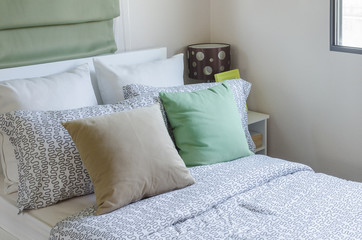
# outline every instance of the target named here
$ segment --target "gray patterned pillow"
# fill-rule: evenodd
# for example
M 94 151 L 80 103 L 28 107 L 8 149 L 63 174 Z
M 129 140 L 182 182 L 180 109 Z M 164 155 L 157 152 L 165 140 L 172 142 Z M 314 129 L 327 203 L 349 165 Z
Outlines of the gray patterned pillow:
M 141 96 L 152 96 L 158 99 L 159 92 L 188 92 L 206 89 L 222 83 L 216 82 L 211 83 L 207 83 L 193 84 L 181 86 L 171 87 L 154 87 L 136 84 L 126 85 L 128 86 L 123 87 L 124 95 L 125 99 L 132 99 L 132 97 Z M 250 135 L 248 128 L 248 122 L 246 105 L 246 101 L 251 89 L 251 83 L 241 79 L 231 79 L 226 81 L 233 91 L 234 96 L 242 122 L 243 127 L 249 147 L 252 152 L 255 152 L 255 145 Z
M 69 198 L 89 194 L 93 192 L 93 186 L 89 176 L 82 162 L 78 151 L 72 139 L 60 122 L 103 115 L 146 106 L 153 104 L 158 100 L 151 97 L 141 96 L 136 98 L 124 101 L 118 104 L 93 106 L 70 110 L 58 111 L 35 111 L 23 110 L 10 112 L 0 115 L 0 128 L 4 133 L 8 135 L 13 146 L 16 158 L 18 160 L 19 188 L 17 205 L 21 211 L 25 209 L 34 209 L 48 206 Z

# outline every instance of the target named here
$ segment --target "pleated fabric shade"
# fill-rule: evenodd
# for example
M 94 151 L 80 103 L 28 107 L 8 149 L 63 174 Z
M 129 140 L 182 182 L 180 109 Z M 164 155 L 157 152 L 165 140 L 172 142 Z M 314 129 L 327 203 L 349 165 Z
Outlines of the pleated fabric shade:
M 118 17 L 120 13 L 119 4 L 119 0 L 63 0 L 59 1 L 41 0 L 0 0 L 0 68 L 6 68 L 47 62 L 86 57 L 102 54 L 115 52 L 117 49 L 113 32 L 113 18 Z

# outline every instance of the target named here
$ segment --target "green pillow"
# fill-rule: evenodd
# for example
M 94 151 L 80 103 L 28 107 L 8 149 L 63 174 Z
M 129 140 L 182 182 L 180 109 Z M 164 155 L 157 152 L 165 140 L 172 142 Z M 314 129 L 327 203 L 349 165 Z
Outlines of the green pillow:
M 233 95 L 232 90 L 225 83 L 202 91 L 169 93 L 161 92 L 159 94 L 163 104 L 174 134 L 176 145 L 182 158 L 187 166 L 194 166 L 211 164 L 228 161 L 254 154 L 249 150 L 242 124 Z

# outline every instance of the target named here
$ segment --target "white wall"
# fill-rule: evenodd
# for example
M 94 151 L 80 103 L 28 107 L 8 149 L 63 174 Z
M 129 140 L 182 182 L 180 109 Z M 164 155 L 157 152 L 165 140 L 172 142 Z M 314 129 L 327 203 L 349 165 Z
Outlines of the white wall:
M 270 155 L 308 164 L 318 171 L 344 178 L 358 181 L 362 181 L 362 55 L 333 52 L 329 51 L 329 0 L 219 0 L 211 0 L 211 41 L 218 42 L 229 42 L 232 46 L 232 62 L 235 68 L 239 68 L 242 76 L 253 84 L 248 104 L 251 109 L 271 114 L 268 138 Z

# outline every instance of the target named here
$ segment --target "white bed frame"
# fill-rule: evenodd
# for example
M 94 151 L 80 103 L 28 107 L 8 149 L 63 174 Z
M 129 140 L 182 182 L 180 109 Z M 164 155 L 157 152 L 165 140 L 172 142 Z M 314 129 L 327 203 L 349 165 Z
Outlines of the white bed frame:
M 60 73 L 68 70 L 80 65 L 84 63 L 88 63 L 91 73 L 91 77 L 93 86 L 97 99 L 100 104 L 102 103 L 98 86 L 95 73 L 92 57 L 89 58 L 77 59 L 41 64 L 33 65 L 21 67 L 10 68 L 4 69 L 0 69 L 0 81 L 15 79 L 30 78 L 43 76 Z M 102 58 L 105 62 L 114 63 L 116 58 L 118 63 L 125 65 L 137 64 L 156 60 L 167 59 L 167 48 L 163 47 L 164 48 L 160 48 L 141 50 L 133 51 L 114 54 L 112 55 L 96 56 L 98 58 Z
M 11 234 L 18 239 L 24 239 L 35 240 L 48 239 L 52 226 L 50 226 L 41 220 L 34 217 L 26 213 L 18 215 L 18 209 L 9 201 L 0 194 L 0 238 L 2 237 L 1 228 Z M 79 65 L 84 63 L 88 63 L 90 68 L 93 87 L 99 104 L 102 103 L 94 68 L 92 58 L 84 58 L 82 59 L 78 59 L 56 62 L 35 65 L 4 69 L 0 69 L 0 81 L 24 78 L 30 78 L 44 76 L 58 73 L 66 71 Z M 150 49 L 100 56 L 106 62 L 114 63 L 116 58 L 117 63 L 128 65 L 141 63 L 168 58 L 167 57 L 167 48 L 158 48 L 154 49 Z M 3 177 L 1 172 L 1 177 Z

